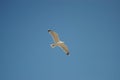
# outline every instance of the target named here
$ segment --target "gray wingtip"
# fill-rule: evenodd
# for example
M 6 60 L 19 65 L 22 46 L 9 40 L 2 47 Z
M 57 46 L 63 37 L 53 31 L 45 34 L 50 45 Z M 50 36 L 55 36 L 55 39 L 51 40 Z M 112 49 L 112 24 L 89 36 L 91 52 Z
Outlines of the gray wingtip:
M 66 55 L 71 55 L 68 53 L 70 52 L 66 53 Z
M 53 31 L 49 29 L 48 32 Z

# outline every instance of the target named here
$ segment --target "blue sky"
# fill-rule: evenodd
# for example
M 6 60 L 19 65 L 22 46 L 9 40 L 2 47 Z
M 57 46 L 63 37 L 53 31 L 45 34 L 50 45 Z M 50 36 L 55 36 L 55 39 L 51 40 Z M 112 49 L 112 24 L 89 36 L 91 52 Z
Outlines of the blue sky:
M 120 4 L 120 0 L 0 0 L 0 80 L 120 80 Z M 54 42 L 51 37 L 47 31 L 49 29 L 55 30 L 59 35 L 61 40 L 66 43 L 70 51 L 70 56 L 65 55 L 61 49 L 57 47 L 53 49 L 49 45 Z

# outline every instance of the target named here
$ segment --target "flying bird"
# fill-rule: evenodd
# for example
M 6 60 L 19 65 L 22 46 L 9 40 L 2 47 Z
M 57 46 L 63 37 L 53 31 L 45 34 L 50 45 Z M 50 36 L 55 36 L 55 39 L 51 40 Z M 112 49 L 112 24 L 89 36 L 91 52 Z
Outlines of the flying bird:
M 52 37 L 54 41 L 54 43 L 50 45 L 52 48 L 56 47 L 57 46 L 61 48 L 66 54 L 67 55 L 69 55 L 69 51 L 67 47 L 64 43 L 64 42 L 60 40 L 58 35 L 55 31 L 51 30 L 48 30 L 48 31 Z

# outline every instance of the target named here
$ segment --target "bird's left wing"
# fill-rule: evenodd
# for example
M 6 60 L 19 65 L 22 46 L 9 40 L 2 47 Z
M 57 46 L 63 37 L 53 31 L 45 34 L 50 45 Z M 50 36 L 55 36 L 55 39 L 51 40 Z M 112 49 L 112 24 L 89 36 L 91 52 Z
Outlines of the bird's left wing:
M 62 42 L 59 46 L 62 50 L 63 48 L 63 51 L 67 54 L 65 55 L 69 55 L 69 51 L 67 46 L 63 43 Z
M 48 31 L 51 35 L 54 41 L 55 42 L 59 42 L 59 38 L 57 33 L 52 30 L 48 30 Z

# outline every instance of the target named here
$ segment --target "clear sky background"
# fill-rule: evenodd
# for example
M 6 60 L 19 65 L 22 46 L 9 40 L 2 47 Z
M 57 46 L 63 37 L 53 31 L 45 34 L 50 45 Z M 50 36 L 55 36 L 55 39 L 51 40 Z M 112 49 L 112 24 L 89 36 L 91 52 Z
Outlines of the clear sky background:
M 0 0 L 0 80 L 120 80 L 120 1 L 118 0 L 60 0 Z M 61 49 L 57 47 L 53 49 L 49 45 L 54 42 L 51 37 L 48 33 L 48 29 L 55 30 L 59 35 L 61 40 L 66 43 L 70 51 L 70 56 L 65 55 L 65 53 Z

